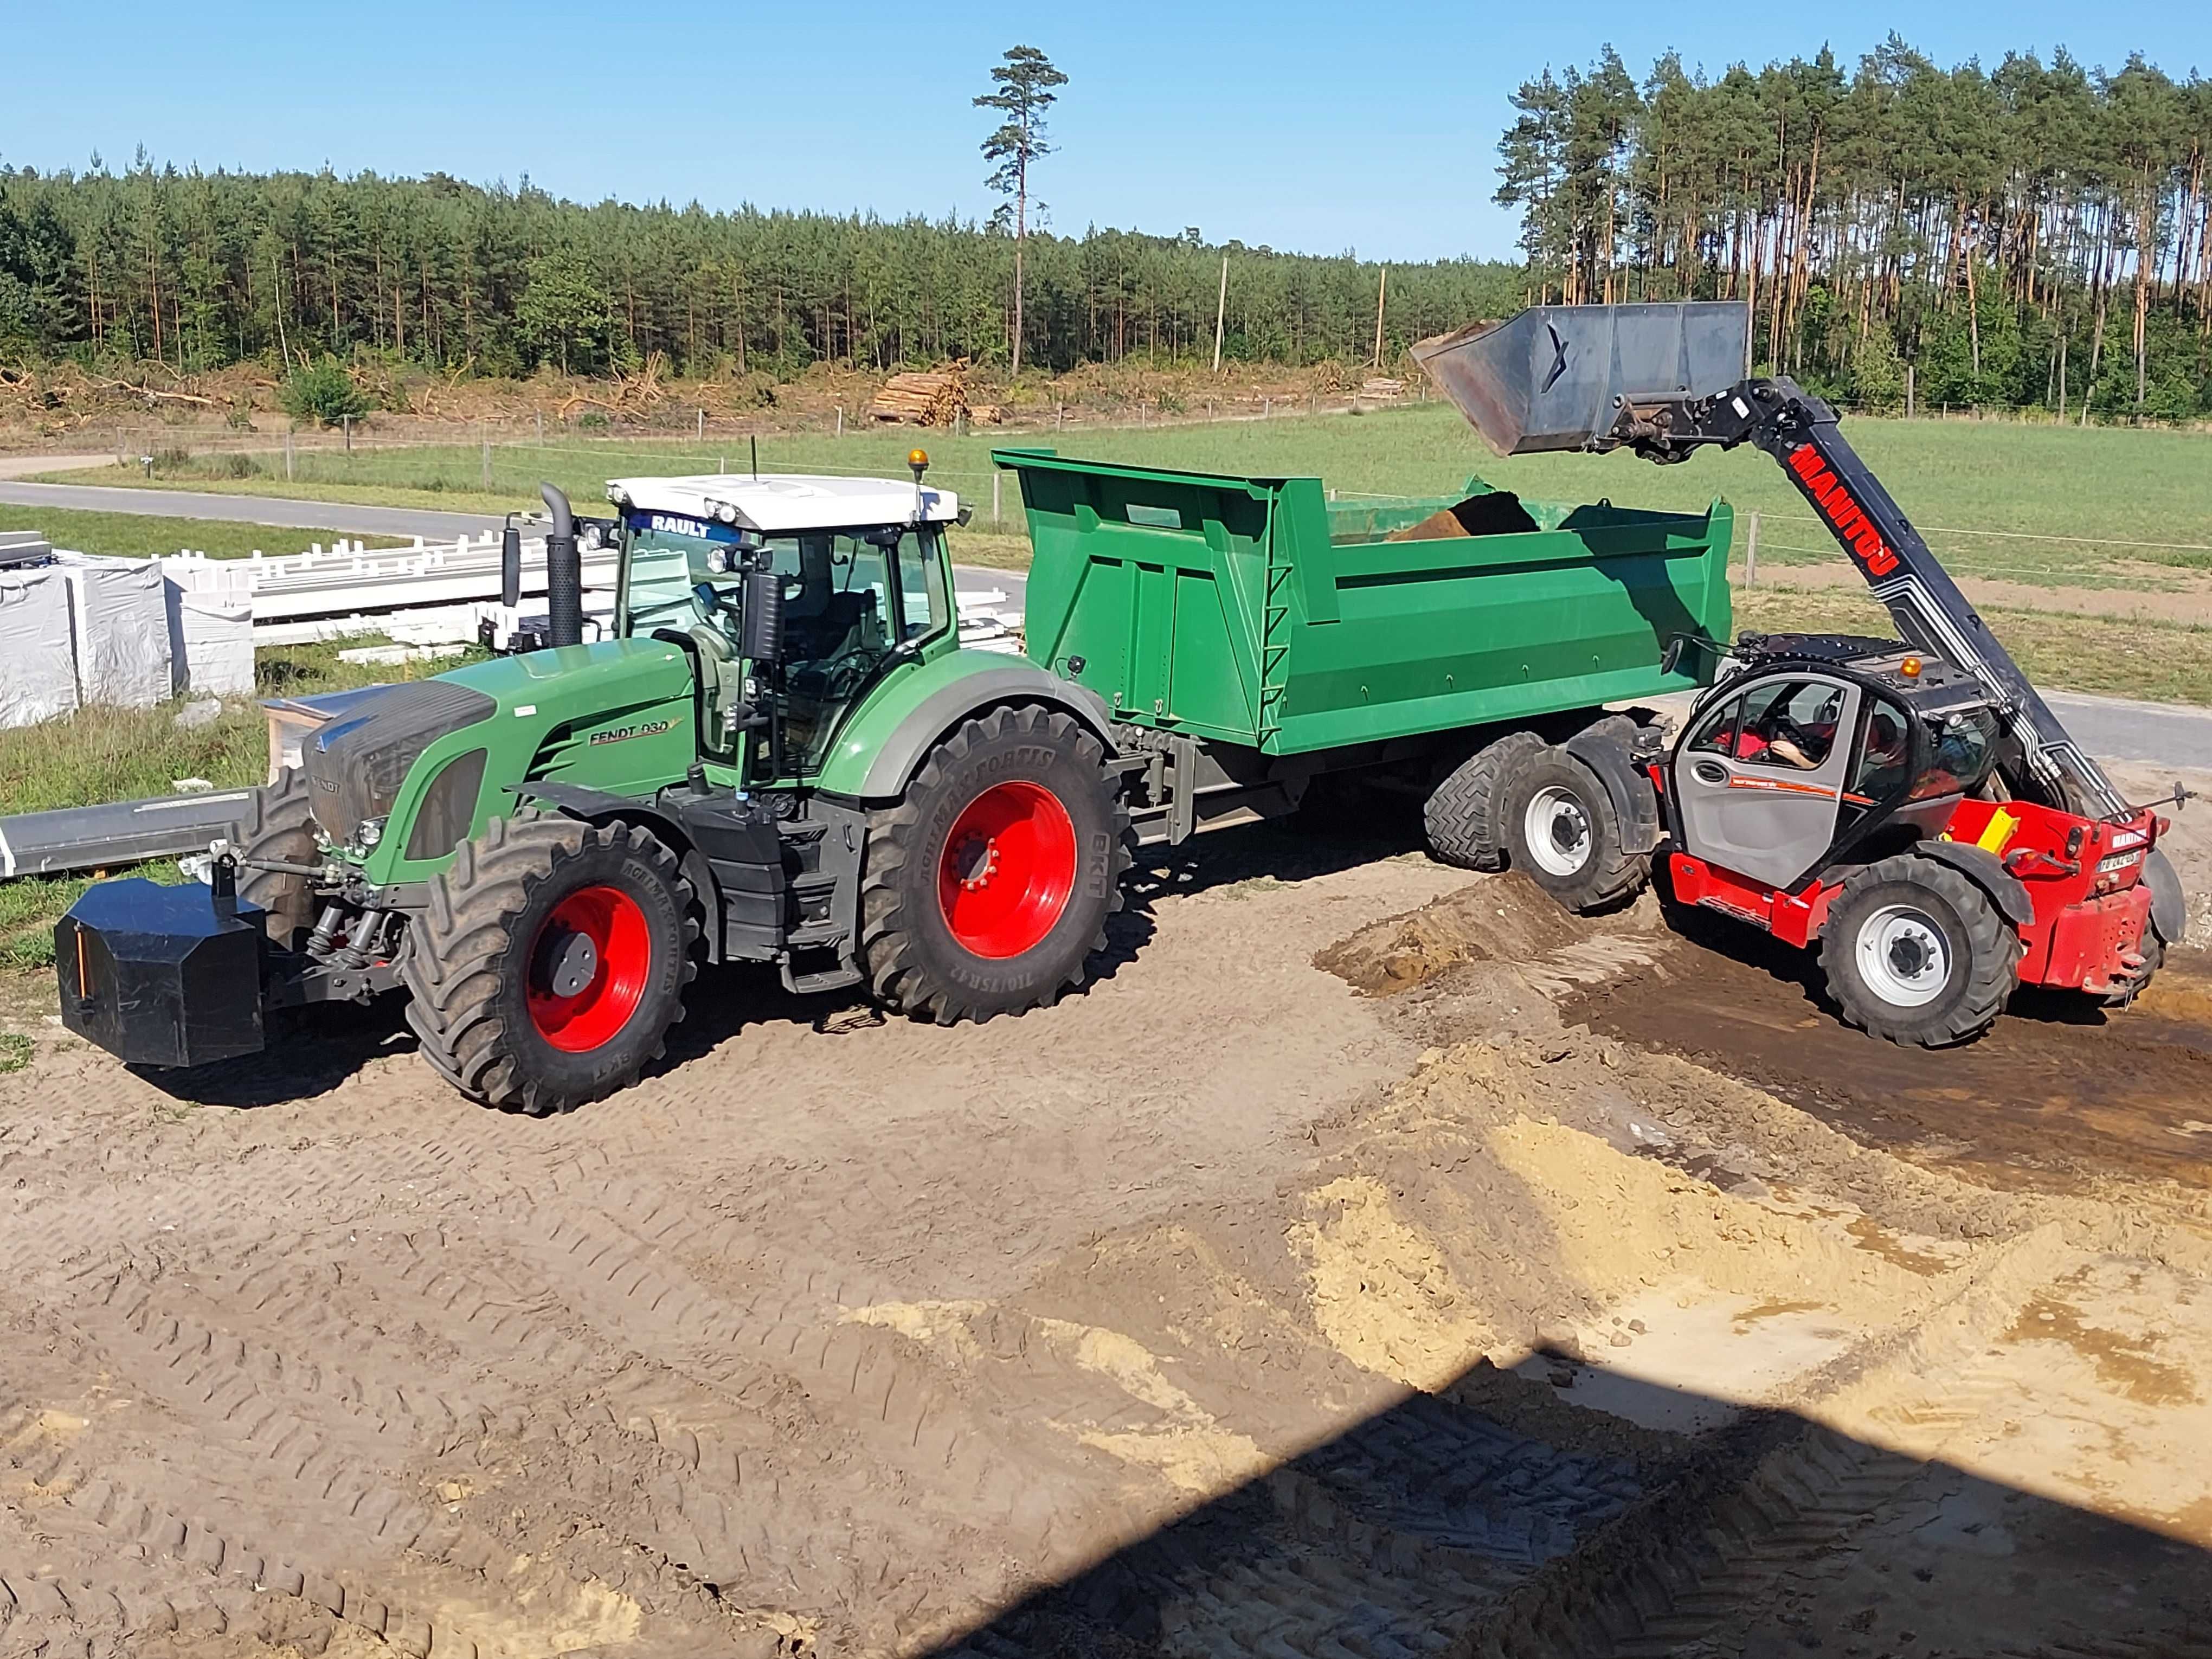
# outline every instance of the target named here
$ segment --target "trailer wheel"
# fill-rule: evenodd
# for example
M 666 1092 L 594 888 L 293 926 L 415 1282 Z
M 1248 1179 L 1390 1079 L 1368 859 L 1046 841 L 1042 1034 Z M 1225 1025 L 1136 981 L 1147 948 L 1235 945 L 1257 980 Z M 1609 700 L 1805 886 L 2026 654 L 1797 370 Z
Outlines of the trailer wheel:
M 1127 820 L 1103 768 L 1103 745 L 1074 718 L 1045 708 L 997 708 L 968 722 L 928 752 L 898 806 L 878 813 L 871 826 L 862 884 L 862 958 L 874 996 L 887 1007 L 942 1024 L 1019 1012 L 1054 1000 L 1064 988 L 1081 982 L 1090 957 L 1105 945 L 1105 919 L 1122 904 L 1120 878 L 1131 862 Z
M 596 825 L 526 809 L 512 818 L 495 818 L 479 838 L 461 843 L 450 869 L 430 882 L 428 906 L 411 926 L 401 966 L 410 999 L 407 1014 L 430 1066 L 471 1098 L 538 1116 L 572 1109 L 634 1084 L 644 1066 L 662 1054 L 668 1028 L 683 1017 L 682 992 L 696 970 L 691 946 L 697 934 L 692 895 L 672 851 L 644 828 L 617 823 Z
M 1503 868 L 1509 855 L 1502 810 L 1518 766 L 1548 747 L 1534 732 L 1516 730 L 1491 742 L 1448 775 L 1430 795 L 1424 811 L 1424 824 L 1431 850 L 1440 861 L 1462 868 L 1489 872 Z
M 1972 1041 L 1991 1025 L 2016 985 L 2020 941 L 1984 892 L 1963 873 L 1948 866 L 1908 854 L 1881 860 L 1851 876 L 1829 910 L 1821 939 L 1820 961 L 1828 987 L 1849 1023 L 1900 1045 L 1942 1048 Z
M 1618 813 L 1603 783 L 1587 766 L 1564 750 L 1548 745 L 1513 766 L 1504 796 L 1504 819 L 1510 863 L 1571 909 L 1582 913 L 1611 905 L 1640 890 L 1650 878 L 1650 854 L 1626 853 Z
M 256 790 L 245 819 L 230 830 L 228 839 L 245 858 L 300 864 L 316 863 L 321 855 L 315 837 L 307 777 L 301 768 L 286 768 L 276 782 Z M 300 937 L 315 923 L 315 899 L 305 875 L 248 869 L 241 872 L 238 887 L 240 897 L 263 908 L 265 931 L 272 942 L 286 949 L 297 949 Z

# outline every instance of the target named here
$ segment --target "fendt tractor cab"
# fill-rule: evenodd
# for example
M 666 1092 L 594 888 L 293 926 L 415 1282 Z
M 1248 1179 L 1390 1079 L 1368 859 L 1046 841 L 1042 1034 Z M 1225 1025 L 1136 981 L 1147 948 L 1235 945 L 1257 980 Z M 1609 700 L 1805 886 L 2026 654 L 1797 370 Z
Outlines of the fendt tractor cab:
M 262 1048 L 270 1007 L 404 992 L 425 1058 L 466 1094 L 538 1114 L 568 1108 L 623 1086 L 659 1053 L 699 961 L 772 963 L 793 991 L 864 985 L 885 1006 L 944 1022 L 1018 1011 L 1054 999 L 1099 945 L 1129 859 L 1098 700 L 1024 660 L 961 647 L 945 528 L 963 516 L 955 495 L 928 486 L 918 450 L 910 482 L 820 477 L 629 478 L 607 487 L 617 518 L 580 522 L 549 485 L 547 647 L 343 700 L 216 857 L 211 890 L 112 881 L 81 899 L 57 934 L 64 1023 L 130 1061 L 191 1066 Z M 583 643 L 579 535 L 621 552 L 610 637 Z
M 1648 786 L 1624 810 L 1571 756 L 1501 750 L 1492 759 L 1508 857 L 1572 908 L 1615 902 L 1639 881 L 1650 854 L 1664 850 L 1673 897 L 1747 921 L 1800 948 L 1815 944 L 1830 993 L 1851 1022 L 1899 1042 L 1945 1047 L 1982 1033 L 2020 983 L 2060 988 L 2121 1004 L 2138 993 L 2184 932 L 2184 896 L 2174 869 L 2154 843 L 2166 825 L 2156 805 L 2127 803 L 2093 759 L 2081 751 L 1897 506 L 1841 436 L 1834 410 L 1786 379 L 1747 379 L 1748 311 L 1737 303 L 1543 307 L 1423 343 L 1415 353 L 1498 453 L 1626 448 L 1659 463 L 1681 462 L 1703 446 L 1751 443 L 1778 461 L 1894 618 L 1904 639 L 1745 635 L 1733 648 L 1685 634 L 1670 648 L 1722 658 L 1723 671 L 1668 744 L 1656 726 L 1637 733 Z

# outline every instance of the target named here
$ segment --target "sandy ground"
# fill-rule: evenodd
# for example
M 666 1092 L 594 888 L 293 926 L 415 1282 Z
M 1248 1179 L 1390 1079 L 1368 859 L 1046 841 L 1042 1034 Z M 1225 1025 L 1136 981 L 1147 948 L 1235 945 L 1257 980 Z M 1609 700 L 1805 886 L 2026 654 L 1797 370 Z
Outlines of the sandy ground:
M 0 1653 L 546 1655 L 1717 1655 L 2212 1653 L 2212 972 L 2185 954 L 2134 1009 L 2113 1015 L 2028 1000 L 1975 1050 L 1909 1057 L 1838 1027 L 1794 961 L 1735 929 L 1674 934 L 1650 902 L 1597 921 L 1566 919 L 1516 878 L 1468 878 L 1407 853 L 1401 831 L 1337 842 L 1275 828 L 1226 833 L 1145 874 L 1103 981 L 1049 1012 L 949 1032 L 775 995 L 741 974 L 707 979 L 667 1069 L 625 1097 L 550 1123 L 479 1112 L 437 1087 L 386 1018 L 363 1017 L 255 1064 L 163 1085 L 43 1032 L 34 1065 L 0 1083 Z M 2183 826 L 2185 878 L 2212 893 L 2211 826 Z

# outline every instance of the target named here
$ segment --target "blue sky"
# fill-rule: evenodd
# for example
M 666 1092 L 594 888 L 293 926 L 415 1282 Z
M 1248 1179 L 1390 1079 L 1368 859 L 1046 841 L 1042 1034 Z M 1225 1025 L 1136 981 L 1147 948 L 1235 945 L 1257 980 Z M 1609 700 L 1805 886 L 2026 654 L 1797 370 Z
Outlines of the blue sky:
M 2064 45 L 2086 62 L 2116 66 L 2136 48 L 2176 75 L 2212 67 L 2212 6 L 2136 1 L 1810 7 L 1780 3 L 1619 7 L 1408 3 L 1165 4 L 758 5 L 641 0 L 615 7 L 544 0 L 537 4 L 176 5 L 115 0 L 88 14 L 46 0 L 0 0 L 0 40 L 9 62 L 0 112 L 0 162 L 82 168 L 94 151 L 118 167 L 142 145 L 157 160 L 255 169 L 299 167 L 519 179 L 571 197 L 981 216 L 992 205 L 975 148 L 988 124 L 969 102 L 1006 45 L 1038 45 L 1069 74 L 1039 186 L 1058 230 L 1096 222 L 1372 257 L 1510 256 L 1513 223 L 1492 201 L 1496 143 L 1514 87 L 1549 64 L 1584 63 L 1610 40 L 1638 73 L 1669 46 L 1711 70 L 1832 45 L 1848 64 L 1893 27 L 1942 62 Z

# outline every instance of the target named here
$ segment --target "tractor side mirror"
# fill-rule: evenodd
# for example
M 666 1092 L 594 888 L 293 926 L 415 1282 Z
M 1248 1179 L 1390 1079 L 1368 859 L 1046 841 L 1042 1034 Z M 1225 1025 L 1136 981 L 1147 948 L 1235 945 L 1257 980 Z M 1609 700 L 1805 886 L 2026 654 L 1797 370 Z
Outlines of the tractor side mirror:
M 1676 672 L 1687 640 L 1686 635 L 1677 635 L 1668 641 L 1663 650 L 1660 663 L 1660 671 L 1662 675 L 1672 675 Z
M 780 662 L 783 647 L 783 576 L 771 570 L 749 570 L 744 575 L 739 654 L 759 665 Z

